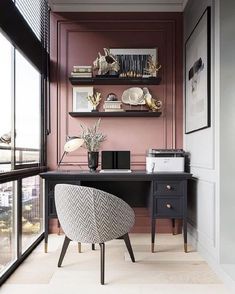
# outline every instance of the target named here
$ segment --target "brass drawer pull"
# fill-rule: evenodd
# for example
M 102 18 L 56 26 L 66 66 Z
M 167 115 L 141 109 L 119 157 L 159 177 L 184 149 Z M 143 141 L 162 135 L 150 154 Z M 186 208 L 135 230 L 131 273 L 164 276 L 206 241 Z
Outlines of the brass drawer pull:
M 166 186 L 167 190 L 171 190 L 173 188 L 169 185 Z
M 172 208 L 171 204 L 167 203 L 166 206 L 169 210 L 170 209 Z

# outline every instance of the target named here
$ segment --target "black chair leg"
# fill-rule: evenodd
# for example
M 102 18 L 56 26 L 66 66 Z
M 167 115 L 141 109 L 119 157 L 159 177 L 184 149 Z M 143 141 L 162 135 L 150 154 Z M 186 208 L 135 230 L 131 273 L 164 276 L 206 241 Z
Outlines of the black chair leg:
M 71 240 L 66 236 L 65 237 L 62 249 L 58 263 L 58 267 L 62 267 L 61 266 L 62 263 L 66 252 L 69 244 Z
M 96 244 L 92 243 L 92 250 L 95 250 L 95 245 Z
M 104 285 L 104 281 L 105 269 L 105 244 L 103 243 L 98 244 L 100 245 L 101 251 L 101 256 L 100 254 L 101 258 L 101 285 Z
M 134 261 L 135 263 L 135 259 L 131 244 L 130 242 L 129 235 L 127 232 L 124 236 L 123 234 L 123 238 L 124 240 L 128 251 L 131 259 L 133 263 Z

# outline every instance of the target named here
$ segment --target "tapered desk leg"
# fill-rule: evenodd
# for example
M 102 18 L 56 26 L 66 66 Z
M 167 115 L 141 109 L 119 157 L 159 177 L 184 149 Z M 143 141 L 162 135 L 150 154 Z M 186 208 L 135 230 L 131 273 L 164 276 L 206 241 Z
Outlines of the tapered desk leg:
M 48 251 L 48 242 L 49 226 L 49 219 L 46 213 L 45 216 L 45 222 L 44 227 L 45 225 L 44 240 L 44 252 L 47 253 Z
M 176 234 L 175 231 L 175 219 L 172 219 L 172 234 L 175 235 Z
M 61 226 L 59 220 L 57 218 L 57 223 L 58 233 L 56 234 L 60 235 L 60 230 Z
M 184 242 L 184 252 L 187 253 L 188 252 L 187 249 L 187 218 L 184 218 L 183 223 L 183 228 Z
M 156 219 L 153 218 L 152 220 L 151 229 L 151 252 L 154 253 L 154 249 L 155 237 L 155 231 L 156 223 Z
M 45 241 L 44 244 L 44 252 L 47 253 L 48 251 L 48 242 Z

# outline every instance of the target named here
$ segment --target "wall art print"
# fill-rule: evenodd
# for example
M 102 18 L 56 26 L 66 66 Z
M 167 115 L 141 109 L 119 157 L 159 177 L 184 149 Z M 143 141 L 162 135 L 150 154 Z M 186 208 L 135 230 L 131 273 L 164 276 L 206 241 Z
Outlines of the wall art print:
M 206 128 L 210 127 L 210 93 L 211 95 L 210 86 L 210 44 L 211 40 L 210 35 L 210 7 L 208 7 L 203 14 L 185 44 L 185 133 L 187 134 Z

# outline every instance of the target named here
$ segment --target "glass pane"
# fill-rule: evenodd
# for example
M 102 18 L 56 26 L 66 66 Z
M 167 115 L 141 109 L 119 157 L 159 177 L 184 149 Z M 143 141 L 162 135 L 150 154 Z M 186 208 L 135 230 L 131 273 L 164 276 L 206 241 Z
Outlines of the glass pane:
M 39 154 L 40 142 L 40 75 L 38 71 L 16 50 L 16 79 L 15 83 L 16 87 L 16 137 L 16 165 L 27 164 L 34 164 L 39 162 L 40 152 Z
M 0 74 L 0 90 L 1 88 L 0 95 L 0 173 L 7 171 L 11 169 L 11 59 L 12 47 L 9 41 L 0 33 L 0 63 L 1 67 Z
M 41 177 L 37 176 L 26 178 L 22 180 L 22 251 L 24 252 L 37 238 L 41 234 L 43 226 L 43 199 L 42 194 L 40 190 L 40 178 Z
M 9 183 L 0 184 L 0 273 L 7 269 L 16 258 L 16 249 L 15 222 L 14 218 L 15 214 L 14 203 L 14 195 L 16 195 L 14 189 L 14 182 L 7 182 Z

